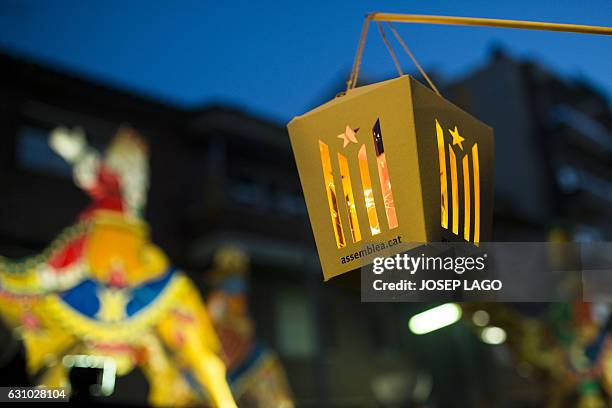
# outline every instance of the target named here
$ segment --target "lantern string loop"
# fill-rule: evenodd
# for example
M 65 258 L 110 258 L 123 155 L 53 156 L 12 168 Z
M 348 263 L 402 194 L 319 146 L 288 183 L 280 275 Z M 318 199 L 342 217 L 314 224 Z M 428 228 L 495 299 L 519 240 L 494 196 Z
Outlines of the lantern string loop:
M 420 73 L 427 82 L 431 88 L 438 96 L 442 96 L 438 89 L 430 78 L 423 69 L 413 54 L 410 49 L 394 27 L 391 22 L 386 22 L 389 28 L 397 40 L 408 55 L 419 71 Z
M 355 58 L 351 72 L 350 76 L 347 82 L 347 91 L 354 88 L 356 85 L 363 54 L 363 50 L 364 48 L 368 30 L 370 21 L 369 14 L 365 19 L 362 28 Z
M 392 47 L 387 38 L 383 27 L 381 23 L 382 22 L 377 22 L 377 25 L 382 38 L 384 43 L 392 58 L 398 72 L 399 76 L 403 76 L 403 70 L 402 72 L 401 66 L 397 57 Z
M 356 86 L 364 48 L 370 21 L 402 22 L 403 23 L 422 23 L 446 25 L 477 26 L 488 27 L 514 28 L 521 29 L 538 30 L 603 35 L 612 35 L 612 27 L 593 26 L 530 21 L 459 17 L 427 15 L 397 14 L 386 13 L 371 13 L 366 16 L 363 24 L 358 46 L 350 76 L 347 82 L 347 91 L 354 88 Z M 429 85 L 435 90 L 432 83 L 428 80 Z M 416 64 L 416 60 L 411 56 L 411 57 Z M 425 73 L 420 68 L 421 74 Z M 404 47 L 407 52 L 411 53 Z

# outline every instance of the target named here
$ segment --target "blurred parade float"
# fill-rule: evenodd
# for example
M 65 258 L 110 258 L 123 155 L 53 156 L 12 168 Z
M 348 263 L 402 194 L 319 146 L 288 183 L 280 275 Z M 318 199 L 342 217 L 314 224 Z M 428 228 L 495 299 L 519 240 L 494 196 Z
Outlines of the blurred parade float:
M 234 247 L 223 247 L 216 252 L 213 267 L 205 277 L 212 288 L 206 300 L 208 310 L 221 342 L 222 355 L 228 371 L 228 380 L 239 406 L 259 408 L 273 407 L 284 408 L 292 408 L 294 404 L 286 374 L 276 354 L 256 337 L 255 326 L 248 309 L 249 256 L 243 251 Z
M 186 275 L 172 266 L 163 252 L 149 240 L 148 226 L 142 217 L 149 183 L 148 147 L 133 129 L 125 127 L 120 129 L 103 157 L 88 145 L 84 133 L 78 129 L 56 128 L 48 139 L 51 147 L 73 166 L 74 180 L 91 198 L 92 204 L 39 255 L 17 261 L 0 258 L 0 310 L 3 320 L 24 342 L 28 372 L 36 384 L 70 389 L 70 371 L 77 368 L 100 369 L 100 380 L 89 390 L 73 390 L 105 397 L 113 392 L 116 376 L 122 376 L 139 367 L 149 382 L 149 403 L 158 406 L 205 404 L 223 407 L 236 406 L 226 379 L 226 369 L 220 355 L 222 348 L 200 293 Z
M 581 408 L 602 408 L 612 405 L 612 314 L 609 304 L 601 301 L 590 301 L 588 293 L 583 291 L 584 280 L 567 281 L 569 292 L 568 301 L 543 303 L 464 303 L 463 308 L 473 330 L 485 343 L 506 345 L 511 353 L 511 363 L 520 376 L 537 385 L 541 393 L 541 403 L 548 408 L 560 408 L 575 406 Z M 556 226 L 549 230 L 549 261 L 562 271 L 569 265 L 577 265 L 584 256 L 572 242 L 567 229 Z
M 540 395 L 538 399 L 540 405 L 550 408 L 561 408 L 573 406 L 581 408 L 601 408 L 609 406 L 612 401 L 612 344 L 610 336 L 611 323 L 609 305 L 579 302 L 573 303 L 560 302 L 556 303 L 509 304 L 497 303 L 467 303 L 463 305 L 466 318 L 470 319 L 474 331 L 484 342 L 495 345 L 503 343 L 511 353 L 511 363 L 518 374 L 532 384 L 536 384 Z

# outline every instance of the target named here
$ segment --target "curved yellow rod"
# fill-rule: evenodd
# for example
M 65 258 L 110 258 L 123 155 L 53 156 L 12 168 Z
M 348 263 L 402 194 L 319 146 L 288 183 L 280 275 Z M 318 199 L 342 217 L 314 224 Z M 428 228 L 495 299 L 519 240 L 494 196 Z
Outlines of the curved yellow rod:
M 465 17 L 442 16 L 387 13 L 375 12 L 367 15 L 363 25 L 359 43 L 350 78 L 347 82 L 347 90 L 353 89 L 356 85 L 364 46 L 370 21 L 380 21 L 406 23 L 419 23 L 445 25 L 452 25 L 509 28 L 550 31 L 602 35 L 612 35 L 612 27 L 594 26 L 570 24 L 529 21 L 496 19 Z

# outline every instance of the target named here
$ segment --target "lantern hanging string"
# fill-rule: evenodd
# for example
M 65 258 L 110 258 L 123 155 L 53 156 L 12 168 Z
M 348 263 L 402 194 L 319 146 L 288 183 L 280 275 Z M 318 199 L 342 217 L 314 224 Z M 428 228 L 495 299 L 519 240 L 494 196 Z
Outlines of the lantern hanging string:
M 399 61 L 392 47 L 387 38 L 383 27 L 381 23 L 382 22 L 377 22 L 377 25 L 384 43 L 390 54 L 392 58 L 397 70 L 399 75 L 402 76 L 403 74 Z
M 593 26 L 529 21 L 460 17 L 384 13 L 372 13 L 367 15 L 363 24 L 357 51 L 349 79 L 347 82 L 347 91 L 354 88 L 356 86 L 364 48 L 370 21 L 402 22 L 403 23 L 423 23 L 449 25 L 512 28 L 549 31 L 566 32 L 601 35 L 612 35 L 612 27 Z
M 389 28 L 397 40 L 408 55 L 419 71 L 423 77 L 427 82 L 434 92 L 439 96 L 441 95 L 438 89 L 423 69 L 413 54 L 410 49 L 394 27 L 391 22 L 386 22 Z
M 390 22 L 386 22 L 387 27 L 391 30 L 394 36 L 408 55 L 426 81 L 434 92 L 440 96 L 442 96 L 436 86 L 423 69 L 410 49 L 394 27 Z M 380 21 L 377 21 L 377 25 L 381 36 L 384 43 L 392 58 L 399 76 L 403 76 L 403 72 L 401 66 L 392 46 L 388 40 L 383 27 Z
M 347 82 L 347 91 L 355 87 L 357 82 L 357 78 L 362 59 L 363 51 L 364 48 L 370 21 L 371 19 L 369 14 L 365 19 L 362 28 L 355 58 L 351 71 L 349 79 Z

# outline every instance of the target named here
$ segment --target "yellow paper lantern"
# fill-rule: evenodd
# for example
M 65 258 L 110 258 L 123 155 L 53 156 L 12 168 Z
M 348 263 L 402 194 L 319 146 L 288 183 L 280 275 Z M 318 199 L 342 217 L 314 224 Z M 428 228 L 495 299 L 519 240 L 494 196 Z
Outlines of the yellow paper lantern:
M 493 130 L 407 75 L 398 78 L 349 90 L 346 94 L 292 120 L 288 126 L 290 137 L 323 270 L 325 280 L 368 264 L 377 256 L 395 254 L 407 249 L 406 244 L 447 241 L 469 242 L 477 245 L 490 238 L 493 192 Z

